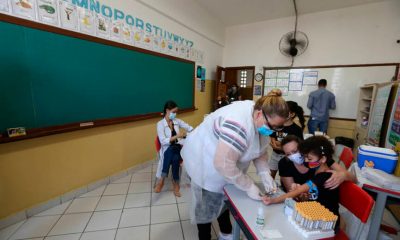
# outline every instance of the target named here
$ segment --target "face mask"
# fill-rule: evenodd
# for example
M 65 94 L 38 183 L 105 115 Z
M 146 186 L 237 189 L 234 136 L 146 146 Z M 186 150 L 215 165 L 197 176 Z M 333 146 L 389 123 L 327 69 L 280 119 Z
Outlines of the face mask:
M 275 132 L 269 128 L 264 124 L 262 126 L 257 129 L 260 135 L 261 134 L 263 136 L 269 136 Z
M 170 112 L 169 117 L 170 120 L 174 120 L 176 117 L 176 113 Z
M 289 156 L 288 157 L 292 162 L 301 165 L 299 164 L 303 164 L 304 161 L 304 157 L 298 152 Z
M 321 164 L 319 160 L 315 162 L 305 162 L 303 163 L 305 167 L 309 168 L 310 169 L 317 169 L 319 168 Z

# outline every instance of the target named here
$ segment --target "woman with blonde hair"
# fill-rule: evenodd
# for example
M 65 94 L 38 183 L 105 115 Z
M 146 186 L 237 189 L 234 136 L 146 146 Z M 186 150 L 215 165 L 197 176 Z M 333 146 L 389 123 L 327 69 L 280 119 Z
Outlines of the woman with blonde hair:
M 211 221 L 218 220 L 221 232 L 218 239 L 232 239 L 232 228 L 229 218 L 229 213 L 225 206 L 224 201 L 223 187 L 227 184 L 233 184 L 238 188 L 246 192 L 249 197 L 256 200 L 260 200 L 260 190 L 246 173 L 248 166 L 252 160 L 261 178 L 266 192 L 272 192 L 276 187 L 267 164 L 268 156 L 267 149 L 269 142 L 269 137 L 276 129 L 280 129 L 289 115 L 289 110 L 280 90 L 276 89 L 256 101 L 238 101 L 217 110 L 209 115 L 205 119 L 188 137 L 182 150 L 181 155 L 185 161 L 185 168 L 191 179 L 192 196 L 191 211 L 192 223 L 197 224 L 199 240 L 211 239 Z

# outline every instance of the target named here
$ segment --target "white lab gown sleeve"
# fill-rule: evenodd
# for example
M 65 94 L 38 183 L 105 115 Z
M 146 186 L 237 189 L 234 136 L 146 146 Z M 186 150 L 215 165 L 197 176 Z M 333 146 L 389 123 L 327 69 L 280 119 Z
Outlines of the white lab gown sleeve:
M 179 128 L 183 128 L 184 129 L 188 132 L 191 132 L 193 129 L 194 128 L 182 120 L 180 119 L 176 119 L 176 123 L 178 124 Z M 178 129 L 178 131 L 177 134 L 179 131 Z
M 220 140 L 218 144 L 217 149 L 214 160 L 214 166 L 219 173 L 229 182 L 233 184 L 238 188 L 244 191 L 248 191 L 254 182 L 247 174 L 244 174 L 242 170 L 237 167 L 237 163 L 241 157 L 240 152 L 231 147 L 225 142 Z

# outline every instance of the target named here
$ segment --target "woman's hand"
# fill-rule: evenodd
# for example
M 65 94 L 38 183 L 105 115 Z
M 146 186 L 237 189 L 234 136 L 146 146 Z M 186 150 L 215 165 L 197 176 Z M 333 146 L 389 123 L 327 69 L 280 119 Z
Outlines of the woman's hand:
M 267 196 L 263 196 L 262 198 L 262 202 L 266 205 L 274 204 L 275 203 L 275 199 Z
M 186 136 L 186 132 L 182 131 L 181 131 L 177 134 L 177 138 L 182 138 Z
M 326 172 L 331 172 L 332 174 L 330 178 L 325 182 L 324 187 L 328 189 L 334 189 L 338 187 L 342 182 L 346 180 L 346 176 L 345 173 L 340 171 L 340 172 L 333 170 L 329 170 Z

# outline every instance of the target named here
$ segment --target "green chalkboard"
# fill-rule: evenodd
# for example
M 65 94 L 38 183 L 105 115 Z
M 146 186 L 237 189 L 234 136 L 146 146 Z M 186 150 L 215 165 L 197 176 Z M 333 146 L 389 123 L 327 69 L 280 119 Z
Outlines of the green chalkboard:
M 70 33 L 65 35 L 38 29 L 34 27 L 0 21 L 0 88 L 0 131 L 4 132 L 7 128 L 16 127 L 24 127 L 28 129 L 34 129 L 83 122 L 150 114 L 160 112 L 165 101 L 171 99 L 175 100 L 181 109 L 192 109 L 194 105 L 194 62 L 179 59 L 151 53 L 131 47 L 120 46 L 105 40 L 97 40 L 93 36 L 89 40 L 80 38 L 81 34 L 74 35 Z

